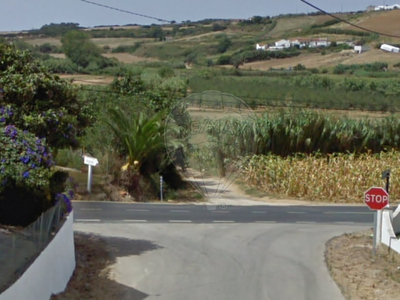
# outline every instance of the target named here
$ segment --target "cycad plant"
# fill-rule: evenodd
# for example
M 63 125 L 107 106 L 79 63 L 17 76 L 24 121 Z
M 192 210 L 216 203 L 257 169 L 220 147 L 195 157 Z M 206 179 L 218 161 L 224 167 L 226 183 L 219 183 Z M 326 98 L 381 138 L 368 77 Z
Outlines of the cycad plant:
M 150 175 L 160 171 L 166 162 L 164 135 L 166 131 L 175 130 L 171 125 L 166 125 L 164 121 L 165 111 L 160 111 L 153 114 L 147 114 L 141 111 L 136 115 L 129 114 L 118 108 L 108 110 L 108 118 L 106 121 L 107 125 L 111 128 L 115 135 L 121 149 L 121 153 L 126 159 L 126 164 L 122 167 L 121 178 L 121 182 L 127 190 L 140 200 L 143 200 L 143 193 L 140 184 L 142 178 L 150 179 Z

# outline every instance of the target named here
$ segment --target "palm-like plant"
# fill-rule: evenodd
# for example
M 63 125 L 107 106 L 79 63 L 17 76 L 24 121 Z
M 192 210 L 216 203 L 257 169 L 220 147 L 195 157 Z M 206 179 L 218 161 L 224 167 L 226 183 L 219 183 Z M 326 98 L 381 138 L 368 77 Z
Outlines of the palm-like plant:
M 122 168 L 123 174 L 123 183 L 129 192 L 134 192 L 139 199 L 142 195 L 139 183 L 142 176 L 148 176 L 154 170 L 145 170 L 146 163 L 151 162 L 155 162 L 161 165 L 165 162 L 166 157 L 165 153 L 165 149 L 164 135 L 166 131 L 176 130 L 169 125 L 164 123 L 165 111 L 160 111 L 152 115 L 148 115 L 142 112 L 136 115 L 131 115 L 118 108 L 109 110 L 107 125 L 111 128 L 120 144 L 126 156 L 127 162 Z

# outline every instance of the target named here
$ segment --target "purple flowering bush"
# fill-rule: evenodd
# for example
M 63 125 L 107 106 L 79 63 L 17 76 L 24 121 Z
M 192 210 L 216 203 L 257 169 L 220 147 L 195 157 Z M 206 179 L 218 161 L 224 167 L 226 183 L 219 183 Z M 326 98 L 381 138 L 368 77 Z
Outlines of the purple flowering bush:
M 8 125 L 0 128 L 0 192 L 6 186 L 8 181 L 12 180 L 19 184 L 31 187 L 46 187 L 51 173 L 50 168 L 53 164 L 52 155 L 44 139 L 39 139 L 32 134 L 26 131 L 22 131 L 12 125 Z
M 71 201 L 73 194 L 71 193 L 72 189 L 68 187 L 66 181 L 68 173 L 53 170 L 52 167 L 54 165 L 51 152 L 44 139 L 37 138 L 31 133 L 19 129 L 12 125 L 7 125 L 0 128 L 0 224 L 19 225 L 24 226 L 35 220 L 41 213 L 53 205 L 58 201 L 62 200 L 67 213 L 72 210 Z

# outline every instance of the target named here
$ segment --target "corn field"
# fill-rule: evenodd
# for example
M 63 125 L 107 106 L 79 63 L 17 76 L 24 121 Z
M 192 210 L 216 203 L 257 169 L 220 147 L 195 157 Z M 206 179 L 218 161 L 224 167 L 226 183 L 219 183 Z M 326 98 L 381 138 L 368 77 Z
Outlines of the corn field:
M 275 155 L 255 155 L 242 161 L 242 179 L 251 186 L 256 187 L 268 193 L 285 195 L 303 199 L 343 203 L 348 202 L 363 202 L 363 193 L 371 186 L 384 186 L 385 182 L 381 178 L 381 173 L 387 169 L 392 169 L 390 192 L 392 202 L 400 199 L 400 156 L 400 152 L 392 151 L 386 153 L 375 154 L 367 153 L 359 155 L 349 154 L 317 155 L 298 155 L 283 158 Z

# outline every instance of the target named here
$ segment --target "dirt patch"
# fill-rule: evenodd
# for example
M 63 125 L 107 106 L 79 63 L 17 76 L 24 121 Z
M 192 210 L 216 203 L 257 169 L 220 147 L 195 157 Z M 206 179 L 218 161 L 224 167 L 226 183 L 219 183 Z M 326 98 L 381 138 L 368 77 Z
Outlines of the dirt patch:
M 132 288 L 120 284 L 114 280 L 113 270 L 112 266 L 116 261 L 117 257 L 136 255 L 140 255 L 145 252 L 161 248 L 149 241 L 141 240 L 132 240 L 120 238 L 101 238 L 93 234 L 75 233 L 75 244 L 76 268 L 70 281 L 65 291 L 57 295 L 52 296 L 50 300 L 70 300 L 83 299 L 87 300 L 132 299 L 145 299 L 148 295 Z
M 107 246 L 105 242 L 93 236 L 82 234 L 75 234 L 76 269 L 64 293 L 51 297 L 52 300 L 93 299 L 117 299 L 118 289 L 114 286 L 109 278 L 111 274 L 110 267 L 113 261 L 107 250 Z
M 400 272 L 399 268 L 400 262 L 395 256 L 382 246 L 378 248 L 377 254 L 374 260 L 372 258 L 372 230 L 368 230 L 363 232 L 348 234 L 333 238 L 328 242 L 326 247 L 325 258 L 332 277 L 340 288 L 345 298 L 355 300 L 362 299 L 366 300 L 379 299 L 391 300 L 399 299 L 400 291 Z

